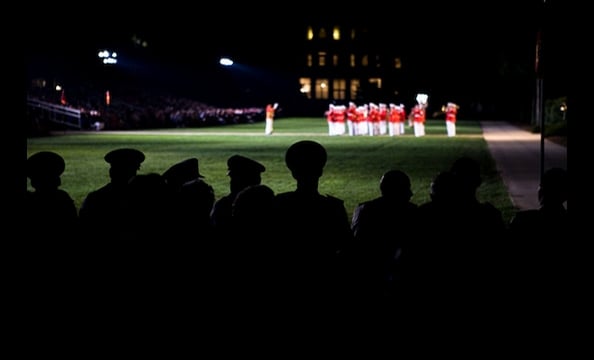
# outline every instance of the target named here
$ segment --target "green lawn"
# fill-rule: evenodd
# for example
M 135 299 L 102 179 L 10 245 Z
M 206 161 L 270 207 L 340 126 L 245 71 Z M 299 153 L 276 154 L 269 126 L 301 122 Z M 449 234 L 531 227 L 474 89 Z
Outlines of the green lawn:
M 280 118 L 275 121 L 275 133 L 271 136 L 264 136 L 264 123 L 193 129 L 146 130 L 141 133 L 126 132 L 56 133 L 52 136 L 29 138 L 27 142 L 27 156 L 42 150 L 54 151 L 62 155 L 66 162 L 66 169 L 62 177 L 62 189 L 68 191 L 79 207 L 88 192 L 101 186 L 109 181 L 108 165 L 102 158 L 108 151 L 120 147 L 134 147 L 144 152 L 146 156 L 139 173 L 163 172 L 173 164 L 190 157 L 198 157 L 200 164 L 200 171 L 214 188 L 217 198 L 228 193 L 228 178 L 226 174 L 226 160 L 230 155 L 239 154 L 254 158 L 266 166 L 262 181 L 278 193 L 294 189 L 295 183 L 284 163 L 284 153 L 291 144 L 298 140 L 309 139 L 317 141 L 324 145 L 328 152 L 328 162 L 320 182 L 320 191 L 343 199 L 350 215 L 358 203 L 379 196 L 379 179 L 384 172 L 390 169 L 401 169 L 411 176 L 414 195 L 412 201 L 419 204 L 429 200 L 429 188 L 431 180 L 439 171 L 447 169 L 456 158 L 465 155 L 477 159 L 481 164 L 484 182 L 478 193 L 479 199 L 491 202 L 503 212 L 505 220 L 509 221 L 515 210 L 489 153 L 478 121 L 458 121 L 457 126 L 457 137 L 447 138 L 444 120 L 427 120 L 426 137 L 416 138 L 412 133 L 412 128 L 406 128 L 406 134 L 399 137 L 377 136 L 328 136 L 325 118 Z

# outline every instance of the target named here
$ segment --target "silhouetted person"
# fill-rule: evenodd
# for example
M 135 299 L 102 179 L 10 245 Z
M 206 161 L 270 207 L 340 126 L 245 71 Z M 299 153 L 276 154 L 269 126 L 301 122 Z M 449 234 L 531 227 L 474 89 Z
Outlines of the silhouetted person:
M 65 161 L 59 154 L 49 151 L 42 151 L 32 155 L 27 159 L 26 172 L 34 191 L 27 191 L 25 204 L 26 214 L 26 222 L 25 231 L 31 235 L 30 239 L 36 241 L 59 241 L 71 240 L 78 223 L 78 215 L 74 201 L 67 192 L 59 188 L 61 184 L 61 176 L 65 169 Z
M 262 164 L 250 158 L 240 155 L 234 155 L 227 159 L 230 192 L 226 195 L 222 197 L 215 202 L 210 215 L 211 221 L 218 235 L 223 236 L 230 230 L 233 203 L 238 193 L 242 190 L 249 186 L 261 184 L 261 175 L 266 169 Z
M 212 227 L 210 219 L 210 213 L 215 201 L 215 195 L 213 187 L 204 181 L 204 177 L 199 170 L 199 162 L 197 158 L 189 158 L 173 165 L 162 174 L 171 193 L 172 199 L 170 214 L 173 227 L 172 232 L 181 236 L 183 240 L 188 241 L 203 239 L 209 239 L 212 235 Z
M 505 228 L 501 224 L 501 213 L 489 203 L 481 203 L 476 199 L 475 192 L 481 181 L 478 164 L 472 159 L 464 158 L 454 163 L 452 170 L 440 172 L 431 184 L 431 201 L 419 206 L 418 220 L 419 236 L 409 245 L 410 250 L 405 266 L 410 295 L 416 305 L 436 303 L 440 307 L 433 307 L 441 312 L 449 308 L 459 314 L 461 320 L 495 315 L 497 308 L 492 308 L 490 312 L 484 310 L 492 306 L 497 306 L 497 298 L 500 294 L 502 261 L 505 251 L 502 235 Z
M 459 186 L 459 193 L 456 201 L 458 215 L 462 223 L 462 230 L 467 229 L 472 237 L 476 235 L 475 231 L 491 238 L 496 238 L 500 239 L 504 234 L 506 228 L 501 211 L 489 202 L 480 202 L 477 197 L 477 192 L 482 182 L 480 164 L 476 160 L 469 157 L 460 157 L 454 161 L 450 170 L 456 175 Z
M 256 185 L 251 185 L 245 188 L 238 193 L 232 205 L 232 216 L 233 232 L 239 237 L 258 241 L 262 238 L 268 239 L 270 236 L 270 230 L 269 221 L 272 214 L 275 194 L 273 190 L 266 185 L 260 184 Z
M 107 153 L 104 158 L 106 162 L 110 164 L 109 172 L 110 182 L 98 189 L 91 191 L 84 200 L 79 211 L 79 216 L 83 226 L 84 236 L 91 236 L 99 240 L 110 241 L 126 235 L 122 233 L 128 225 L 129 215 L 127 209 L 129 182 L 137 173 L 141 164 L 145 159 L 145 155 L 139 150 L 128 148 L 120 148 Z
M 282 276 L 281 283 L 290 298 L 302 300 L 304 308 L 311 306 L 322 306 L 339 307 L 341 300 L 339 294 L 344 269 L 342 267 L 342 251 L 352 244 L 353 238 L 348 217 L 343 201 L 333 196 L 320 194 L 318 188 L 327 159 L 326 149 L 316 141 L 302 140 L 291 145 L 286 151 L 285 160 L 287 166 L 296 182 L 296 190 L 275 195 L 274 219 L 270 225 L 274 227 L 277 238 L 279 266 Z
M 127 233 L 131 236 L 131 240 L 143 240 L 144 244 L 154 243 L 160 243 L 162 238 L 166 236 L 172 225 L 172 197 L 164 178 L 159 173 L 149 173 L 147 174 L 138 174 L 131 178 L 128 184 L 128 190 L 126 204 L 127 221 L 125 225 Z
M 450 171 L 441 171 L 433 179 L 430 185 L 430 201 L 423 203 L 418 207 L 417 222 L 413 225 L 415 234 L 407 242 L 402 254 L 402 280 L 406 288 L 406 296 L 416 300 L 424 300 L 445 294 L 444 290 L 453 291 L 452 284 L 458 280 L 456 276 L 452 275 L 453 269 L 458 267 L 459 250 L 458 237 L 449 234 L 457 233 L 463 222 L 456 212 L 456 202 L 458 201 L 459 185 L 455 174 Z
M 65 169 L 65 161 L 59 154 L 49 151 L 41 151 L 30 156 L 26 162 L 26 174 L 34 191 L 27 191 L 25 199 L 25 220 L 21 224 L 25 241 L 26 257 L 35 271 L 30 278 L 26 277 L 28 286 L 33 292 L 29 294 L 38 300 L 38 309 L 47 307 L 47 311 L 54 312 L 59 312 L 64 316 L 70 316 L 70 311 L 78 311 L 77 304 L 68 307 L 63 304 L 69 303 L 73 296 L 82 296 L 81 286 L 85 284 L 84 270 L 85 253 L 81 246 L 84 242 L 74 238 L 76 234 L 78 221 L 77 210 L 73 200 L 67 192 L 59 188 L 61 184 L 61 176 Z M 22 269 L 27 271 L 27 266 Z
M 544 173 L 538 188 L 537 193 L 540 206 L 538 209 L 530 209 L 517 212 L 510 222 L 509 229 L 513 235 L 529 235 L 533 238 L 536 234 L 541 235 L 548 235 L 562 236 L 567 234 L 568 230 L 568 222 L 567 211 L 565 204 L 568 198 L 568 183 L 566 170 L 561 168 L 551 168 Z
M 353 213 L 352 228 L 355 238 L 355 244 L 352 258 L 354 275 L 360 279 L 362 290 L 366 296 L 382 296 L 393 295 L 394 287 L 396 283 L 398 261 L 406 241 L 413 233 L 413 229 L 416 219 L 417 205 L 411 202 L 412 193 L 410 179 L 407 174 L 399 170 L 390 170 L 382 175 L 379 185 L 381 196 L 358 204 Z
M 271 230 L 270 221 L 272 214 L 275 194 L 271 188 L 262 184 L 249 186 L 239 192 L 233 202 L 232 229 L 229 238 L 228 255 L 235 274 L 230 278 L 237 279 L 236 283 L 243 299 L 256 302 L 264 300 L 275 291 L 275 262 L 278 254 L 273 251 L 274 247 L 272 243 L 274 235 Z
M 509 296 L 513 298 L 516 312 L 532 323 L 547 326 L 551 322 L 542 320 L 542 311 L 546 311 L 553 321 L 558 321 L 552 316 L 557 316 L 566 311 L 559 312 L 560 299 L 564 299 L 571 293 L 573 284 L 570 279 L 575 279 L 575 248 L 568 237 L 570 233 L 568 216 L 565 204 L 568 199 L 569 184 L 566 170 L 561 168 L 550 168 L 543 174 L 537 191 L 540 208 L 518 211 L 512 219 L 509 227 L 510 241 L 508 251 L 513 259 L 508 278 L 511 287 Z

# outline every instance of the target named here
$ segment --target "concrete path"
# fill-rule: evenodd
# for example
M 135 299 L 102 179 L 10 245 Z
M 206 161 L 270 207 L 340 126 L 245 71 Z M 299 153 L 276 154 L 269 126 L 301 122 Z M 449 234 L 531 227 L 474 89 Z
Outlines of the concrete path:
M 540 134 L 534 134 L 507 122 L 491 121 L 483 121 L 481 124 L 486 142 L 502 178 L 507 188 L 514 206 L 521 210 L 534 208 L 538 208 L 537 190 L 540 178 L 540 163 L 541 145 Z M 559 167 L 567 169 L 567 148 L 545 139 L 544 148 L 545 159 L 544 166 L 545 170 L 552 167 Z

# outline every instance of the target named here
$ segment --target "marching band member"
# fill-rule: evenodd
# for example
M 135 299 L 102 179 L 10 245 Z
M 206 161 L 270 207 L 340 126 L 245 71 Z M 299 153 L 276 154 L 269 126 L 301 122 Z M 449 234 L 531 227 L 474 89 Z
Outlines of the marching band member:
M 405 128 L 404 124 L 406 117 L 406 112 L 404 104 L 401 103 L 396 109 L 397 111 L 400 115 L 399 128 L 400 126 L 400 134 L 404 134 L 405 132 Z
M 350 101 L 347 110 L 347 122 L 348 134 L 349 136 L 353 136 L 358 134 L 357 123 L 357 107 L 355 103 Z
M 334 135 L 344 135 L 346 131 L 345 125 L 345 121 L 347 113 L 347 110 L 345 105 L 337 105 L 339 106 L 335 106 L 334 113 L 334 123 L 333 121 L 334 129 Z
M 379 135 L 380 131 L 379 124 L 380 121 L 379 116 L 379 107 L 377 104 L 373 103 L 369 103 L 368 122 L 368 135 L 372 136 Z
M 390 109 L 388 121 L 388 132 L 389 136 L 395 136 L 404 134 L 404 123 L 405 115 L 404 110 L 402 105 L 398 106 L 392 103 L 389 104 Z
M 413 121 L 414 133 L 416 137 L 425 136 L 425 108 L 420 104 L 416 104 L 413 108 L 411 113 Z
M 417 104 L 413 109 L 412 116 L 413 120 L 414 132 L 416 137 L 422 136 L 426 135 L 425 134 L 426 109 L 428 105 L 428 94 L 419 93 L 416 97 Z
M 457 104 L 450 102 L 449 101 L 445 107 L 445 111 L 446 117 L 445 119 L 446 123 L 447 135 L 448 137 L 452 137 L 456 135 L 456 122 L 457 112 L 459 108 Z
M 378 120 L 379 118 L 379 134 L 384 136 L 387 132 L 387 122 L 388 112 L 387 105 L 384 103 L 379 103 Z
M 369 105 L 365 104 L 358 107 L 357 108 L 357 126 L 358 130 L 357 135 L 367 135 L 368 133 L 368 106 Z
M 270 104 L 267 105 L 265 111 L 265 134 L 267 135 L 271 135 L 273 131 L 273 124 L 274 120 L 275 112 L 278 106 L 278 103 L 274 103 L 274 105 Z

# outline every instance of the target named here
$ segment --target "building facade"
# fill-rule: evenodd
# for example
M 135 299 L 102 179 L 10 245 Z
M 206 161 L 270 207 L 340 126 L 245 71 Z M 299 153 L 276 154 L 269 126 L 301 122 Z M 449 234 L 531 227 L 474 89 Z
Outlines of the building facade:
M 299 82 L 299 91 L 301 95 L 301 107 L 306 113 L 319 115 L 327 109 L 329 104 L 347 104 L 351 101 L 360 104 L 372 102 L 397 103 L 403 102 L 407 96 L 414 100 L 414 95 L 409 95 L 406 90 L 405 64 L 401 56 L 399 44 L 393 41 L 388 42 L 379 29 L 363 25 L 355 25 L 343 26 L 333 23 L 316 22 L 305 26 L 303 30 L 302 49 Z

